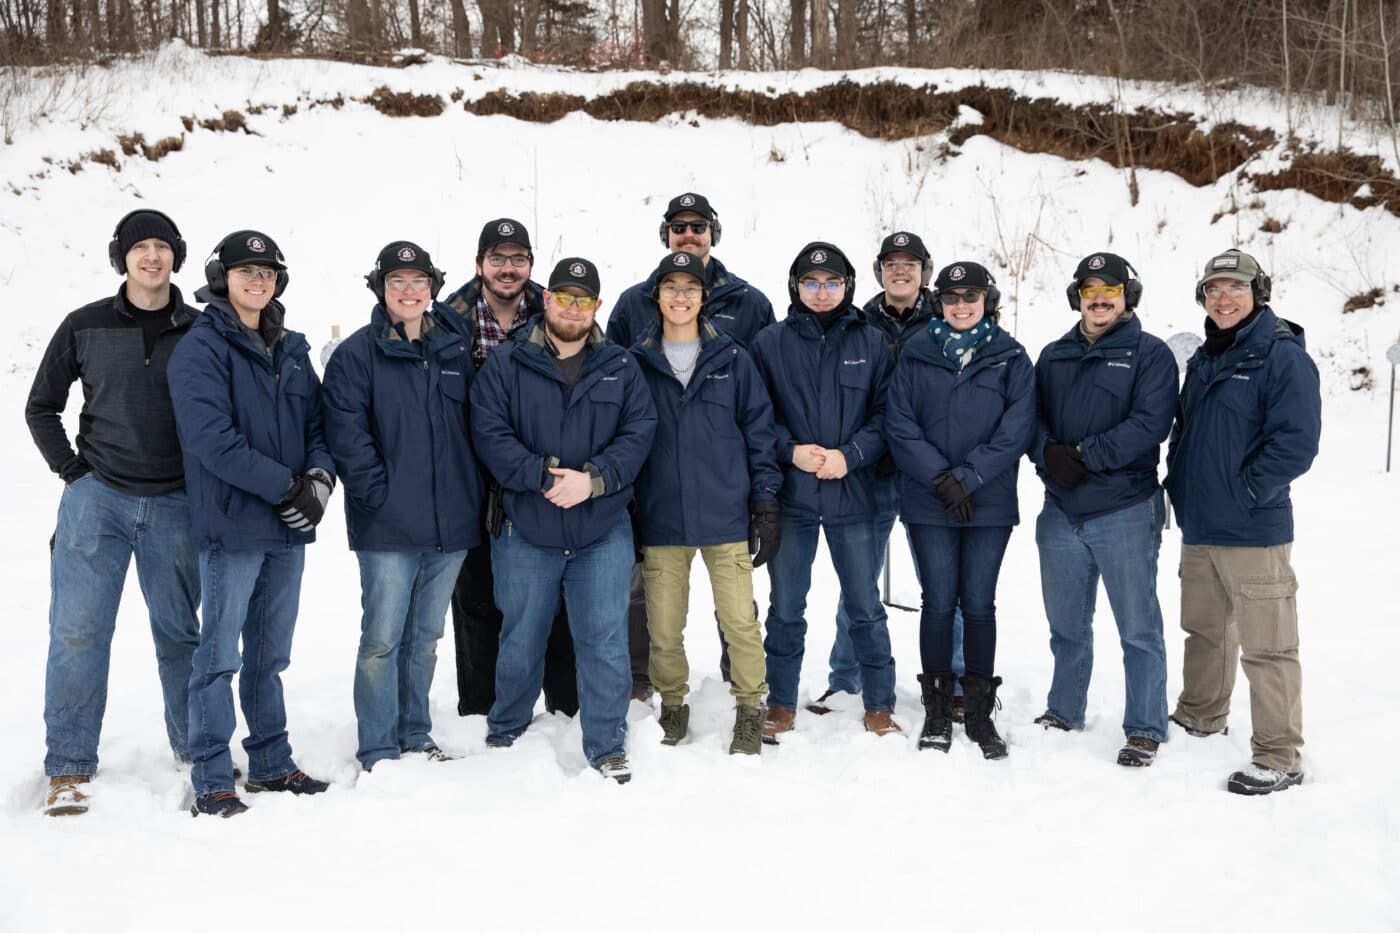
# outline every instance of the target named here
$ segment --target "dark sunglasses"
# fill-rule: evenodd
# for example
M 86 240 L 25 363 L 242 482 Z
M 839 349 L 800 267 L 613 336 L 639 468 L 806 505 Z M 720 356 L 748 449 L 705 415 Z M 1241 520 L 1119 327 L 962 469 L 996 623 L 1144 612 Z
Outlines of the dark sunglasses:
M 672 234 L 681 235 L 685 233 L 688 228 L 691 233 L 698 235 L 705 233 L 710 228 L 710 222 L 703 220 L 689 222 L 673 221 L 668 223 L 669 230 Z
M 963 292 L 940 292 L 938 296 L 940 301 L 944 306 L 951 307 L 955 306 L 962 302 L 969 304 L 976 304 L 983 296 L 983 291 L 979 289 L 970 289 Z

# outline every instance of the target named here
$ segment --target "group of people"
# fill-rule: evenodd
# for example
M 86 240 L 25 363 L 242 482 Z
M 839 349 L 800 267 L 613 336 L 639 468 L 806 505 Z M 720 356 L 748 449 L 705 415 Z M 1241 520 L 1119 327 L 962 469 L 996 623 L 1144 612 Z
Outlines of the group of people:
M 996 586 L 1018 510 L 1017 469 L 1027 455 L 1046 489 L 1035 533 L 1054 670 L 1040 725 L 1049 730 L 1084 729 L 1098 585 L 1102 580 L 1121 638 L 1126 688 L 1120 765 L 1151 765 L 1172 721 L 1193 737 L 1224 733 L 1240 656 L 1251 687 L 1252 764 L 1227 778 L 1229 791 L 1263 795 L 1301 782 L 1301 693 L 1289 487 L 1313 462 L 1321 428 L 1319 379 L 1299 328 L 1270 309 L 1271 281 L 1251 255 L 1232 249 L 1210 259 L 1194 288 L 1206 329 L 1181 386 L 1174 354 L 1142 327 L 1140 277 L 1124 257 L 1099 251 L 1080 261 L 1065 295 L 1078 320 L 1036 360 L 999 324 L 1001 295 L 990 269 L 968 260 L 935 267 L 920 236 L 897 230 L 882 241 L 872 270 L 881 291 L 858 307 L 855 264 L 834 243 L 809 242 L 789 265 L 787 316 L 712 255 L 723 228 L 707 197 L 687 191 L 668 202 L 658 233 L 666 253 L 647 279 L 624 291 L 600 328 L 603 289 L 593 261 L 568 256 L 538 285 L 528 230 L 509 217 L 484 224 L 471 280 L 439 302 L 446 276 L 418 244 L 395 240 L 380 251 L 365 281 L 376 299 L 367 323 L 337 346 L 318 380 L 305 336 L 285 326 L 286 259 L 267 233 L 241 229 L 218 242 L 206 262 L 196 312 L 171 283 L 187 247 L 170 217 L 145 208 L 120 219 L 108 249 L 121 289 L 68 315 L 47 347 L 25 413 L 40 452 L 65 484 L 52 545 L 52 594 L 45 706 L 49 814 L 85 813 L 91 801 L 116 611 L 133 554 L 155 638 L 169 744 L 190 770 L 196 815 L 244 813 L 232 757 L 234 673 L 248 731 L 246 791 L 317 794 L 329 786 L 297 768 L 288 738 L 280 674 L 289 665 L 305 551 L 338 486 L 360 571 L 362 618 L 353 689 L 361 767 L 409 756 L 449 760 L 432 737 L 428 694 L 450 606 L 461 716 L 486 714 L 488 747 L 507 748 L 529 728 L 542 689 L 547 710 L 578 716 L 589 765 L 625 784 L 628 701 L 658 696 L 664 745 L 687 740 L 689 671 L 684 643 L 691 566 L 697 551 L 707 568 L 735 713 L 730 754 L 756 754 L 797 728 L 807 602 L 820 534 L 841 588 L 827 690 L 805 708 L 816 715 L 859 702 L 871 734 L 895 735 L 895 663 L 878 581 L 895 517 L 903 517 L 921 589 L 919 749 L 950 750 L 955 722 L 988 760 L 1009 754 L 997 727 Z M 1169 715 L 1157 568 L 1166 504 L 1157 464 L 1168 441 L 1166 486 L 1183 532 L 1181 621 L 1186 637 L 1182 694 Z M 84 391 L 75 450 L 60 419 L 75 381 Z M 752 572 L 767 565 L 771 598 L 761 627 Z

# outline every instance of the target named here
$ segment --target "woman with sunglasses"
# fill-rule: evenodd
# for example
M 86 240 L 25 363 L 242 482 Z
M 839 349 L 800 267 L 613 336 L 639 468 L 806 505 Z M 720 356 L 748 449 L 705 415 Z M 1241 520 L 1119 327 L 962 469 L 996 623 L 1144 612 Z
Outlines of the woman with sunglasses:
M 923 596 L 920 636 L 922 697 L 926 714 L 918 746 L 948 752 L 952 739 L 952 710 L 955 681 L 952 671 L 954 608 L 961 608 L 964 622 L 966 732 L 989 760 L 1006 757 L 1007 748 L 991 720 L 1001 679 L 995 675 L 997 578 L 1013 526 L 1019 522 L 1016 486 L 1019 460 L 1029 447 L 1036 425 L 1033 372 L 1024 347 L 998 326 L 1000 293 L 989 270 L 974 262 L 958 262 L 942 268 L 934 282 L 939 315 L 905 345 L 891 383 L 885 415 L 889 442 L 899 471 L 902 511 L 919 569 Z

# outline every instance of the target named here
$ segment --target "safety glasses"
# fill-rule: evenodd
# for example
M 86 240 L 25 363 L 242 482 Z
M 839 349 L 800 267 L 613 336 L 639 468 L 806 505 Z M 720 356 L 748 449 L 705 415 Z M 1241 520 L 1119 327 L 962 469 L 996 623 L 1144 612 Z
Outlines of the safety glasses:
M 960 303 L 975 304 L 983 298 L 983 291 L 979 289 L 971 289 L 960 292 L 944 291 L 939 293 L 939 300 L 943 306 L 952 307 Z
M 1125 287 L 1122 283 L 1118 285 L 1100 285 L 1080 286 L 1079 293 L 1081 299 L 1090 301 L 1095 300 L 1116 298 L 1124 295 Z
M 565 292 L 551 292 L 551 299 L 562 308 L 576 307 L 581 311 L 591 311 L 597 306 L 597 298 L 585 295 L 576 295 Z

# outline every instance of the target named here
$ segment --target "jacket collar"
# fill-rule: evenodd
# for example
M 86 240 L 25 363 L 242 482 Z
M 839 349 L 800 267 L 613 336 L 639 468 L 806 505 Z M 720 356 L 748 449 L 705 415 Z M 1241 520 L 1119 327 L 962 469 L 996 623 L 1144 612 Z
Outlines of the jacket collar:
M 692 380 L 692 384 L 705 373 L 716 367 L 734 355 L 728 351 L 734 344 L 733 338 L 714 327 L 712 323 L 701 317 L 699 323 L 701 348 Z M 662 345 L 662 332 L 659 320 L 650 325 L 642 338 L 633 345 L 632 350 L 639 360 L 664 374 L 673 375 Z
M 199 312 L 185 303 L 182 294 L 176 286 L 172 283 L 170 287 L 170 306 L 172 310 L 170 321 L 172 328 L 181 328 L 193 323 Z M 125 282 L 114 296 L 114 308 L 120 316 L 128 320 L 135 320 L 135 314 L 126 297 Z

